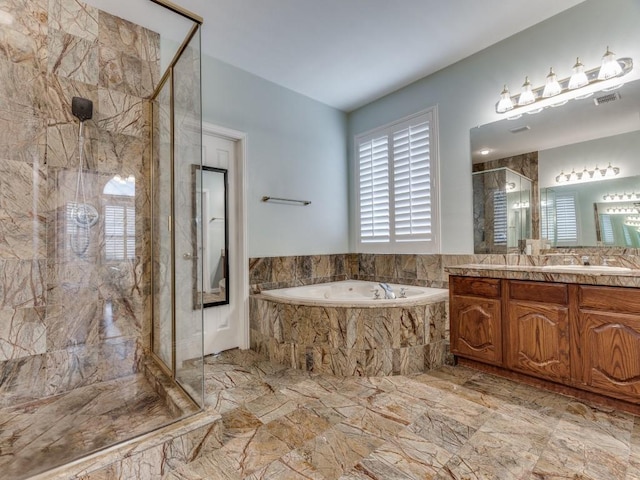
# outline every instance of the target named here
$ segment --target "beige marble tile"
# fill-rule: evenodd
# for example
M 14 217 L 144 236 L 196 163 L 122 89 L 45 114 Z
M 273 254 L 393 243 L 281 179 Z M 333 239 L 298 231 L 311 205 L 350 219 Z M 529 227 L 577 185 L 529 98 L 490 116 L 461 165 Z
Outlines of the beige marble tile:
M 74 0 L 48 0 L 48 25 L 52 28 L 84 39 L 90 41 L 96 40 L 98 35 L 98 9 L 85 3 Z
M 46 351 L 46 328 L 44 320 L 45 310 L 43 306 L 36 308 L 12 309 L 4 309 L 0 310 L 0 361 L 41 354 Z

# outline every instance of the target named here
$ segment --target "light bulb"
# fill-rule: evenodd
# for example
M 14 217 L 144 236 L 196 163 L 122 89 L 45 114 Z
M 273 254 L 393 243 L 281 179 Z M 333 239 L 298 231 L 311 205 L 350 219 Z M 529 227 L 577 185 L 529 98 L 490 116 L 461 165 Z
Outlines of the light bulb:
M 528 79 L 528 77 L 525 77 L 525 81 L 522 86 L 522 90 L 518 101 L 518 105 L 521 106 L 528 105 L 535 102 L 535 95 L 533 92 L 531 84 Z
M 553 68 L 550 68 L 550 71 L 546 78 L 546 83 L 543 92 L 543 97 L 546 98 L 551 97 L 557 95 L 561 93 L 562 89 L 557 79 L 557 75 L 553 72 Z
M 602 64 L 599 71 L 598 76 L 598 80 L 605 80 L 616 77 L 622 73 L 622 68 L 617 62 L 615 54 L 609 50 L 608 45 L 606 51 L 602 58 Z
M 569 80 L 568 87 L 570 90 L 582 87 L 588 84 L 589 82 L 588 78 L 584 70 L 584 65 L 580 62 L 579 58 L 576 58 L 576 62 L 573 68 L 573 73 Z
M 500 99 L 497 106 L 497 113 L 503 113 L 513 109 L 514 105 L 507 87 L 505 83 L 503 90 L 500 95 Z

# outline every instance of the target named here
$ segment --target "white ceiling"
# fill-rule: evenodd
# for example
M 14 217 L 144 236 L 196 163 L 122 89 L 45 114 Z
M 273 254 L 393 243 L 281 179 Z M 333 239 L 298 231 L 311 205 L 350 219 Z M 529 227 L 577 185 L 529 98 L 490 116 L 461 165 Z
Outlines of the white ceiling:
M 246 71 L 341 110 L 351 111 L 460 60 L 583 1 L 579 0 L 210 0 L 172 0 L 178 4 L 204 18 L 202 37 L 203 52 Z M 149 20 L 147 0 L 86 0 L 92 4 L 143 25 Z M 162 33 L 167 34 L 169 26 L 164 20 Z

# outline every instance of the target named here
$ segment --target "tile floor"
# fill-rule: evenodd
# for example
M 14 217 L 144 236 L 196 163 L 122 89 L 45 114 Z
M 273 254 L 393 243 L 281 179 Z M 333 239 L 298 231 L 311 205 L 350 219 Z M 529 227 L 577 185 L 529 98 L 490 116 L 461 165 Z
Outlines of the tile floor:
M 595 407 L 573 399 L 522 385 L 462 367 L 446 367 L 420 375 L 371 378 L 340 378 L 287 369 L 271 364 L 253 352 L 232 351 L 206 360 L 207 402 L 223 414 L 224 442 L 223 447 L 164 476 L 172 480 L 293 479 L 393 480 L 398 479 L 572 479 L 588 480 L 640 479 L 640 417 Z

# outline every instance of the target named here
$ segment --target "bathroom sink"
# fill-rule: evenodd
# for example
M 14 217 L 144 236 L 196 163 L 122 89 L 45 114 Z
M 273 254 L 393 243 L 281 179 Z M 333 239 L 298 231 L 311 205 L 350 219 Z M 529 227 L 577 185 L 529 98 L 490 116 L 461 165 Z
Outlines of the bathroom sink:
M 606 274 L 623 273 L 631 271 L 631 268 L 626 267 L 599 265 L 547 265 L 542 267 L 543 270 L 559 272 L 566 272 L 590 274 Z

